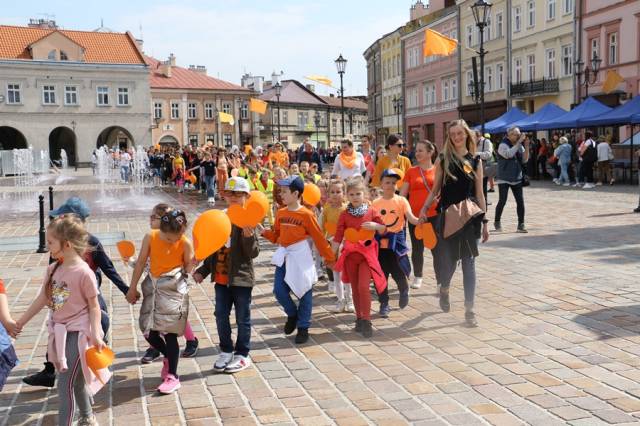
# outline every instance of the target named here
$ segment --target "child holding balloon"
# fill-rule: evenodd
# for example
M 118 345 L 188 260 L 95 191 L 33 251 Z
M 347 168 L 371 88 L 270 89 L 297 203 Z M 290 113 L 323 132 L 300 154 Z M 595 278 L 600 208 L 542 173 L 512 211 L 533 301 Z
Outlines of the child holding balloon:
M 79 424 L 97 424 L 92 411 L 91 397 L 96 394 L 111 377 L 109 370 L 100 370 L 98 378 L 91 369 L 84 354 L 92 345 L 100 352 L 105 346 L 101 324 L 101 313 L 98 297 L 99 292 L 95 274 L 83 258 L 88 245 L 89 236 L 80 219 L 72 214 L 54 219 L 47 228 L 47 241 L 51 256 L 57 260 L 48 267 L 43 287 L 36 299 L 17 322 L 17 328 L 19 332 L 43 307 L 48 306 L 50 310 L 48 325 L 49 334 L 48 343 L 48 356 L 59 372 L 57 384 L 59 400 L 58 417 L 58 425 L 71 425 L 74 417 L 74 407 L 77 403 L 80 414 Z
M 317 274 L 310 246 L 307 242 L 308 237 L 312 238 L 318 250 L 329 266 L 334 262 L 334 254 L 330 246 L 325 239 L 314 214 L 300 203 L 305 189 L 304 182 L 299 176 L 293 175 L 288 178 L 277 181 L 282 199 L 286 207 L 277 211 L 274 225 L 271 230 L 264 230 L 261 226 L 257 226 L 263 237 L 279 246 L 272 259 L 272 264 L 276 266 L 274 282 L 274 293 L 277 300 L 283 308 L 287 316 L 287 320 L 284 327 L 285 334 L 290 335 L 297 327 L 296 344 L 302 344 L 308 341 L 308 330 L 311 324 L 312 302 L 313 293 L 312 286 L 317 280 Z M 291 296 L 292 292 L 299 300 L 297 306 Z M 312 204 L 316 204 L 320 198 L 318 193 L 316 201 Z
M 215 284 L 215 316 L 220 345 L 220 353 L 212 368 L 216 372 L 234 373 L 246 369 L 251 363 L 249 356 L 251 331 L 251 319 L 250 310 L 252 289 L 255 284 L 253 261 L 259 254 L 259 246 L 254 227 L 246 226 L 241 228 L 233 224 L 229 239 L 224 245 L 206 259 L 201 267 L 197 269 L 193 275 L 194 280 L 200 284 L 208 275 Z M 230 207 L 235 205 L 243 207 L 250 193 L 249 183 L 245 179 L 238 177 L 232 177 L 226 183 L 224 197 Z M 232 307 L 235 308 L 236 324 L 238 328 L 236 342 L 233 346 L 231 325 L 229 319 Z
M 178 336 L 184 334 L 189 307 L 187 276 L 193 268 L 193 246 L 184 234 L 187 228 L 186 214 L 180 210 L 169 210 L 161 216 L 159 230 L 153 230 L 144 237 L 141 250 L 132 275 L 130 288 L 126 299 L 132 304 L 136 303 L 137 286 L 146 264 L 149 259 L 149 273 L 141 285 L 143 298 L 139 321 L 139 325 L 149 344 L 165 356 L 161 376 L 163 382 L 157 389 L 159 393 L 168 394 L 176 391 L 181 386 L 177 373 L 179 354 Z

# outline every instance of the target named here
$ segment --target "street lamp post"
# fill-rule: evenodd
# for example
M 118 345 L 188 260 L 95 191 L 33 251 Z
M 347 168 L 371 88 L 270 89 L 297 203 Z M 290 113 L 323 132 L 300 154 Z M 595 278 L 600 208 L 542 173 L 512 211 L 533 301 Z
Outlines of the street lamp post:
M 316 127 L 316 149 L 319 149 L 319 129 L 321 118 L 319 111 L 316 111 L 314 115 L 314 123 Z
M 280 99 L 282 86 L 278 81 L 274 87 L 277 100 L 277 112 L 278 116 L 277 120 L 278 138 L 278 142 L 282 141 L 281 140 L 281 131 L 280 127 L 281 123 L 280 116 Z
M 401 120 L 401 116 L 403 109 L 403 100 L 402 96 L 398 97 L 394 96 L 392 100 L 394 111 L 397 115 L 397 126 L 398 132 L 401 136 L 402 135 L 402 131 L 400 122 Z
M 342 130 L 342 137 L 345 138 L 345 121 L 344 98 L 343 76 L 345 72 L 347 60 L 340 54 L 338 58 L 335 61 L 336 66 L 338 72 L 340 76 L 340 90 L 341 102 Z
M 585 85 L 585 99 L 589 96 L 588 92 L 589 88 L 589 85 L 593 85 L 597 80 L 599 70 L 602 60 L 595 53 L 591 61 L 591 67 L 588 65 L 586 65 L 583 70 L 584 62 L 579 59 L 574 63 L 575 71 L 574 71 L 577 78 L 578 94 L 578 102 L 580 99 L 579 93 L 580 89 L 580 86 Z
M 479 29 L 480 35 L 480 49 L 478 53 L 480 57 L 480 82 L 478 90 L 479 91 L 481 132 L 484 134 L 484 124 L 485 126 L 484 113 L 484 57 L 487 53 L 484 48 L 484 28 L 488 25 L 487 21 L 492 5 L 484 0 L 477 0 L 471 7 L 476 25 Z

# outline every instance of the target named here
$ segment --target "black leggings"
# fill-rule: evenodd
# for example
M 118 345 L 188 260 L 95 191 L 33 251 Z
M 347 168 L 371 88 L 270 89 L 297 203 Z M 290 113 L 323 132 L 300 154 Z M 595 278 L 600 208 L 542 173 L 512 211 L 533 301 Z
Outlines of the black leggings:
M 177 369 L 179 358 L 179 346 L 176 333 L 168 333 L 161 335 L 159 331 L 151 330 L 148 337 L 146 339 L 148 343 L 161 353 L 168 359 L 169 367 L 169 373 L 177 377 Z
M 408 291 L 408 284 L 407 277 L 401 268 L 396 254 L 391 249 L 379 249 L 378 259 L 381 267 L 386 279 L 388 280 L 390 274 L 397 284 L 399 292 L 402 293 Z M 384 291 L 378 295 L 378 299 L 381 304 L 389 303 L 388 284 Z
M 517 208 L 518 224 L 523 224 L 525 219 L 525 209 L 523 193 L 523 187 L 521 183 L 513 185 L 502 183 L 498 185 L 499 193 L 499 200 L 496 208 L 494 220 L 496 222 L 500 222 L 502 213 L 507 200 L 509 189 L 510 188 L 514 196 L 516 202 Z
M 409 223 L 408 227 L 411 240 L 411 244 L 412 248 L 411 257 L 414 275 L 417 278 L 422 278 L 423 274 L 424 256 L 424 244 L 422 239 L 417 239 L 415 236 L 415 230 L 416 226 Z
M 582 166 L 582 175 L 583 173 L 585 183 L 589 183 L 593 184 L 594 180 L 593 176 L 593 172 L 594 162 L 590 161 L 584 161 L 583 159 Z

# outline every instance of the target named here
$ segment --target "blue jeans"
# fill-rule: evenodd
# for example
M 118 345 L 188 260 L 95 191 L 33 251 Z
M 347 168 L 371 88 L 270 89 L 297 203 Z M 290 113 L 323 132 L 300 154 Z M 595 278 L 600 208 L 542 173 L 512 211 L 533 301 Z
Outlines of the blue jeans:
M 560 163 L 560 168 L 561 168 L 559 180 L 560 183 L 570 183 L 570 181 L 568 171 L 569 167 L 569 163 Z
M 476 283 L 475 257 L 464 257 L 461 259 L 463 278 L 463 282 L 465 303 L 465 307 L 472 308 L 474 303 Z M 447 289 L 450 287 L 451 280 L 457 267 L 457 262 L 452 261 L 450 257 L 447 255 L 444 249 L 439 263 L 441 270 L 440 276 L 442 288 Z
M 252 288 L 215 284 L 215 312 L 216 322 L 220 345 L 220 351 L 228 353 L 235 352 L 236 355 L 248 356 L 250 348 L 251 326 L 251 318 L 250 314 L 251 296 Z M 232 306 L 235 307 L 236 324 L 238 328 L 235 351 L 232 340 L 232 334 L 230 320 L 229 321 Z
M 286 269 L 286 263 L 280 267 L 276 267 L 273 292 L 277 300 L 283 308 L 288 317 L 297 317 L 297 328 L 309 329 L 311 321 L 313 289 L 310 289 L 299 301 L 297 307 L 291 296 L 291 290 L 289 286 L 285 281 Z
M 121 166 L 120 172 L 121 176 L 121 179 L 126 182 L 129 182 L 130 167 L 128 166 Z
M 215 180 L 215 176 L 209 176 L 205 175 L 204 178 L 207 194 L 207 198 L 213 198 L 215 195 L 215 189 L 214 184 Z

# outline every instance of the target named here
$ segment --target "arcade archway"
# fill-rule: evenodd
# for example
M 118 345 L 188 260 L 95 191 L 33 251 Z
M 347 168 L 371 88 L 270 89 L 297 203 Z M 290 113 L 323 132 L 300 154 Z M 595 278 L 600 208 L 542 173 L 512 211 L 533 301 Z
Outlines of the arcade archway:
M 111 126 L 102 131 L 97 138 L 96 147 L 99 148 L 104 145 L 111 149 L 119 148 L 122 151 L 134 146 L 134 140 L 130 132 L 124 128 L 119 126 Z
M 69 165 L 74 166 L 76 165 L 76 136 L 72 129 L 62 126 L 52 130 L 49 136 L 49 156 L 52 161 L 59 161 L 61 157 L 61 150 L 64 149 L 66 153 Z
M 28 148 L 26 139 L 24 135 L 18 130 L 12 127 L 6 126 L 0 126 L 0 150 L 24 149 Z

